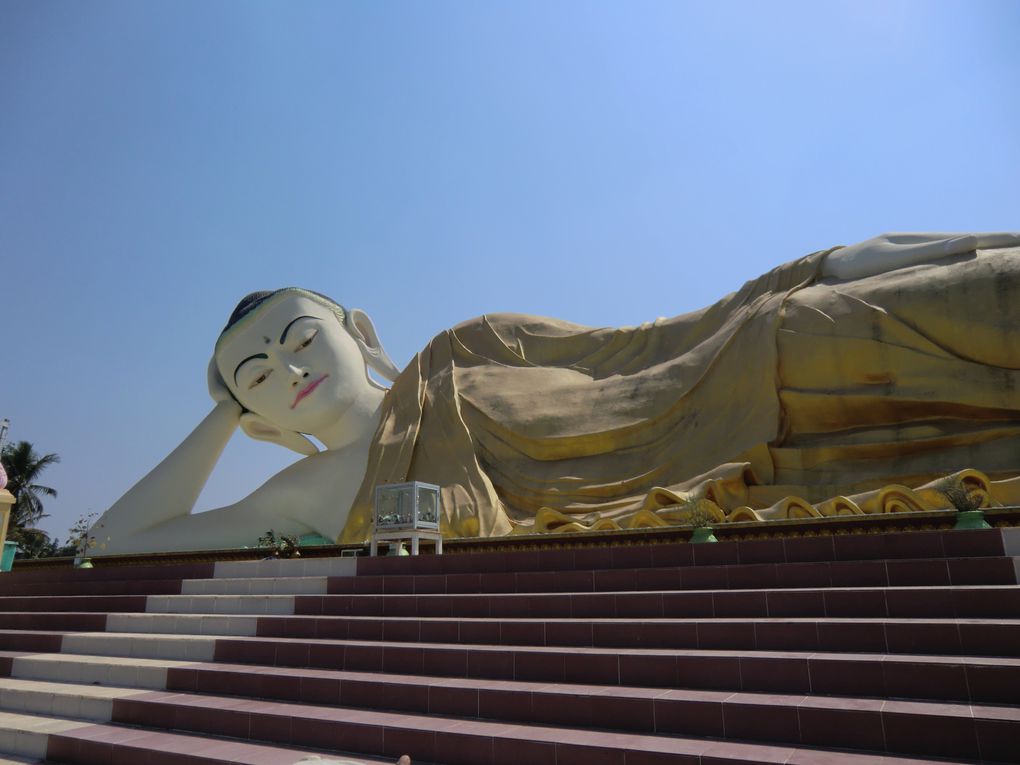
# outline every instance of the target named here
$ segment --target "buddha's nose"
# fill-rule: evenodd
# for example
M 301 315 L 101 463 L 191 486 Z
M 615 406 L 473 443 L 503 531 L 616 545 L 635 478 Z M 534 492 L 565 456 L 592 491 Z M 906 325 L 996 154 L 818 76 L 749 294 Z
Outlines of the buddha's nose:
M 296 366 L 292 364 L 288 364 L 288 369 L 292 378 L 291 385 L 294 386 L 298 385 L 303 379 L 309 377 L 309 371 L 305 368 Z

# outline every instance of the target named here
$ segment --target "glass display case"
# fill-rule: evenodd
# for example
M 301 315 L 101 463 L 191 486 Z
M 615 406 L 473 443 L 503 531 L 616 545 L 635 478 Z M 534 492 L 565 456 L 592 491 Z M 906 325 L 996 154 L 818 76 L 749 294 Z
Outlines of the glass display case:
M 435 531 L 439 529 L 440 494 L 438 486 L 417 481 L 405 483 L 376 486 L 375 492 L 375 528 L 377 532 L 418 529 Z

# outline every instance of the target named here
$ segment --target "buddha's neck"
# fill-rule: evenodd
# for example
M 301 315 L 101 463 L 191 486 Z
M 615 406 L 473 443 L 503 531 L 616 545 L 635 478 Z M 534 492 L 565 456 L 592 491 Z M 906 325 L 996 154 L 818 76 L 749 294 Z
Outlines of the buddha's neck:
M 338 450 L 366 446 L 371 443 L 380 423 L 382 404 L 386 393 L 385 389 L 373 387 L 364 391 L 338 420 L 331 425 L 311 433 L 330 450 Z

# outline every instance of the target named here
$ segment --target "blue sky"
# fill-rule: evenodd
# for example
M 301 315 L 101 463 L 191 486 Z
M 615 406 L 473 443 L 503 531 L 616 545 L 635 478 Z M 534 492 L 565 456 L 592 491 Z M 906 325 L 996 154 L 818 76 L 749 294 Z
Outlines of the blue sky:
M 203 377 L 215 337 L 236 301 L 248 291 L 294 285 L 315 289 L 372 315 L 389 352 L 401 367 L 440 330 L 481 313 L 506 310 L 552 316 L 595 326 L 627 325 L 703 307 L 771 267 L 815 250 L 893 230 L 1016 230 L 1020 224 L 1020 4 L 1008 1 L 652 2 L 147 2 L 4 0 L 0 4 L 0 289 L 5 330 L 0 375 L 0 416 L 12 419 L 11 436 L 63 457 L 44 477 L 61 491 L 42 526 L 62 538 L 79 514 L 104 510 L 185 436 L 210 408 Z M 204 510 L 237 500 L 291 460 L 281 449 L 236 436 L 201 500 Z

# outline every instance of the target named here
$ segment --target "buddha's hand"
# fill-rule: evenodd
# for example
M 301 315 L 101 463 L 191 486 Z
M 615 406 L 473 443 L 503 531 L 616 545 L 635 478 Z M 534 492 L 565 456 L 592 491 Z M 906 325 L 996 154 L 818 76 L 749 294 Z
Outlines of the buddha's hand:
M 239 419 L 243 410 L 227 387 L 219 371 L 214 358 L 210 360 L 207 371 L 207 382 L 209 394 L 216 404 L 225 408 L 233 407 L 236 411 L 236 415 Z
M 968 234 L 926 233 L 887 233 L 848 247 L 837 249 L 827 255 L 823 267 L 823 276 L 833 276 L 840 279 L 856 279 L 918 264 L 936 261 L 981 249 L 1020 247 L 1020 233 L 1006 232 Z

